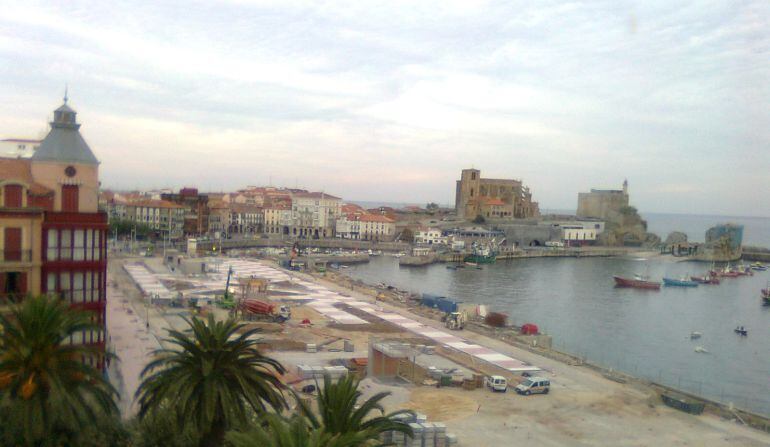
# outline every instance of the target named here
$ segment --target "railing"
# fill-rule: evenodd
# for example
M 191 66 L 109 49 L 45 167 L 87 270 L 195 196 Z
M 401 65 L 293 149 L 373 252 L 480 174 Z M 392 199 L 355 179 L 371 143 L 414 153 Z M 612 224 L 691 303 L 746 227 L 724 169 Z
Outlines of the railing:
M 0 262 L 31 262 L 32 256 L 32 250 L 9 250 L 0 250 Z

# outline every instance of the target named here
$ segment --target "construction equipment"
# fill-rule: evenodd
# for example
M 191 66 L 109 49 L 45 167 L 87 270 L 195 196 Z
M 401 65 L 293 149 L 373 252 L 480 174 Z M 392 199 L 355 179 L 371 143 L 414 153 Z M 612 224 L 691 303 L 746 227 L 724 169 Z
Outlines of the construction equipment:
M 453 330 L 460 330 L 464 329 L 467 318 L 464 312 L 451 312 L 446 315 L 445 324 L 448 329 Z
M 271 321 L 281 323 L 285 322 L 291 318 L 291 310 L 289 306 L 285 305 L 278 306 L 274 303 L 266 302 L 254 299 L 247 299 L 242 302 L 242 314 L 245 319 L 253 321 Z

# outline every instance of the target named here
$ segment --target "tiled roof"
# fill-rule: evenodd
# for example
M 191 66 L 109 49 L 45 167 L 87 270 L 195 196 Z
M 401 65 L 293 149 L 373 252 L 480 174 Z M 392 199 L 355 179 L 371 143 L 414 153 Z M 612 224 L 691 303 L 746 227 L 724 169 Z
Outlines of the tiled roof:
M 292 195 L 301 198 L 317 198 L 322 199 L 341 200 L 341 198 L 326 193 L 320 192 L 297 192 Z
M 13 158 L 0 158 L 0 179 L 11 179 L 20 181 L 27 184 L 33 183 L 33 178 L 31 172 L 31 162 L 29 159 Z
M 358 217 L 360 221 L 365 222 L 374 222 L 389 223 L 393 223 L 394 221 L 382 215 L 372 214 L 363 214 Z
M 184 209 L 185 207 L 168 201 L 160 200 L 146 199 L 148 200 L 140 200 L 128 202 L 127 206 L 143 207 L 154 208 Z

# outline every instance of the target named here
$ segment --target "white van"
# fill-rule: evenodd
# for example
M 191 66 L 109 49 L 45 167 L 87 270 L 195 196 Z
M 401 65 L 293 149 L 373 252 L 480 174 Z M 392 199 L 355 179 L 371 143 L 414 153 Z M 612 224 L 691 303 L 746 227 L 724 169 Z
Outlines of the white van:
M 525 380 L 516 386 L 515 389 L 518 394 L 528 395 L 536 393 L 548 394 L 550 387 L 550 380 L 540 377 L 530 377 Z
M 500 376 L 489 376 L 485 378 L 485 385 L 495 391 L 507 392 L 507 381 L 504 377 Z

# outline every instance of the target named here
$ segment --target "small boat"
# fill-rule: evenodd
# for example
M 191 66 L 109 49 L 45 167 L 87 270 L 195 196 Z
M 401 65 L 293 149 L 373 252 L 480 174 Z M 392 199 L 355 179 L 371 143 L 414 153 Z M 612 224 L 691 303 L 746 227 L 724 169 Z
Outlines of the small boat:
M 742 326 L 735 328 L 734 331 L 735 333 L 741 335 L 739 336 L 744 336 L 744 337 L 748 335 L 748 330 L 746 329 Z
M 712 285 L 716 285 L 720 284 L 720 280 L 715 276 L 713 276 L 708 274 L 700 277 L 696 276 L 691 276 L 690 279 L 695 282 L 702 284 Z
M 617 287 L 624 287 L 646 289 L 652 289 L 656 290 L 660 289 L 661 283 L 657 282 L 651 281 L 645 276 L 636 275 L 634 279 L 625 278 L 617 276 L 613 276 Z
M 761 289 L 761 296 L 763 300 L 763 304 L 766 306 L 770 306 L 770 281 L 767 288 L 763 289 Z
M 692 340 L 701 338 L 702 334 L 702 333 L 697 331 L 693 331 L 690 335 L 690 339 Z
M 752 270 L 759 271 L 767 271 L 769 267 L 758 262 L 756 262 L 752 264 L 751 263 L 750 267 Z
M 677 279 L 667 278 L 663 277 L 663 282 L 666 286 L 685 287 L 697 287 L 699 282 L 692 281 L 685 279 Z
M 697 353 L 709 353 L 709 351 L 705 349 L 705 348 L 701 346 L 698 346 L 693 350 Z
M 453 270 L 457 270 L 457 267 L 453 265 L 448 265 L 447 264 L 446 269 Z

